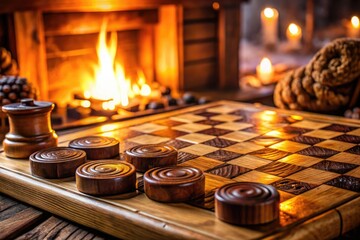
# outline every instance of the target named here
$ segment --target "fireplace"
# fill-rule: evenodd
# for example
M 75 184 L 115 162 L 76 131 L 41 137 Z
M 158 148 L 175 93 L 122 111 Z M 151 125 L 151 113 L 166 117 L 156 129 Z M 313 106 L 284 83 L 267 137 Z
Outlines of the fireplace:
M 117 38 L 117 59 L 122 63 L 126 73 L 133 82 L 141 75 L 145 77 L 147 82 L 170 87 L 174 92 L 178 92 L 208 88 L 238 88 L 239 70 L 238 52 L 240 35 L 240 5 L 242 1 L 228 0 L 214 2 L 210 1 L 174 1 L 169 0 L 135 1 L 77 1 L 73 3 L 64 0 L 52 1 L 39 0 L 27 2 L 4 0 L 0 12 L 0 22 L 4 27 L 3 40 L 19 62 L 21 75 L 27 77 L 38 88 L 40 99 L 53 101 L 61 105 L 68 103 L 75 93 L 83 93 L 86 88 L 86 79 L 93 76 L 93 66 L 97 61 L 96 47 L 101 26 L 106 22 L 108 39 L 115 34 Z

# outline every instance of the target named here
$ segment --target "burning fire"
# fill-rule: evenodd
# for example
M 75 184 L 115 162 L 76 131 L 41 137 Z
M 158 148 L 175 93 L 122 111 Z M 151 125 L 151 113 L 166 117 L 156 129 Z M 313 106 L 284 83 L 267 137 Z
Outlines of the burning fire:
M 94 82 L 90 88 L 84 92 L 84 96 L 89 99 L 91 98 L 105 101 L 102 104 L 103 109 L 108 110 L 115 110 L 117 106 L 128 106 L 130 99 L 139 96 L 149 96 L 151 93 L 151 88 L 146 82 L 145 76 L 141 70 L 138 71 L 138 78 L 136 83 L 132 83 L 131 79 L 127 78 L 125 72 L 123 65 L 115 61 L 117 49 L 117 36 L 116 32 L 111 32 L 109 41 L 107 41 L 107 22 L 104 21 L 101 27 L 97 47 L 98 64 L 95 68 L 95 73 Z

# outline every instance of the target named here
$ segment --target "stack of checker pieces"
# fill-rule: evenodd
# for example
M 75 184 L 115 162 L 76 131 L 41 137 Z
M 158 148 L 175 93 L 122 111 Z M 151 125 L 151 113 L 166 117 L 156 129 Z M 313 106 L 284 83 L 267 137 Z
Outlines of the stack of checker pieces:
M 330 189 L 343 196 L 353 195 L 357 196 L 360 191 L 360 128 L 353 125 L 345 125 L 304 119 L 300 116 L 280 114 L 273 111 L 262 111 L 258 109 L 244 110 L 234 106 L 220 105 L 210 108 L 196 111 L 122 129 L 113 135 L 120 134 L 122 150 L 141 144 L 152 143 L 165 143 L 175 147 L 179 152 L 178 165 L 195 167 L 204 171 L 206 176 L 205 197 L 194 200 L 190 204 L 213 211 L 214 207 L 214 192 L 222 185 L 235 182 L 255 182 L 273 185 L 280 193 L 282 202 L 286 202 L 290 205 L 298 200 L 298 196 L 310 196 L 325 192 Z M 290 209 L 288 213 L 282 209 L 281 213 L 282 217 L 287 219 L 296 214 Z M 142 177 L 138 177 L 138 189 L 142 191 Z M 332 199 L 334 206 L 337 200 Z

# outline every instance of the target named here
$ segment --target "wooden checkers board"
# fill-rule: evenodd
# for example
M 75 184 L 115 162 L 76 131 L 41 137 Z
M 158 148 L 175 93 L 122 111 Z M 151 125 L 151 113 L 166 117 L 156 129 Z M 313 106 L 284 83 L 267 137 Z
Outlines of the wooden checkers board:
M 143 193 L 143 183 L 142 174 L 137 173 L 137 192 L 105 197 L 95 197 L 80 193 L 77 189 L 73 178 L 52 180 L 42 179 L 31 176 L 28 161 L 9 159 L 2 152 L 0 158 L 0 191 L 30 204 L 79 223 L 122 238 L 141 238 L 152 239 L 167 238 L 228 239 L 280 238 L 291 235 L 299 239 L 333 238 L 360 225 L 360 121 L 322 115 L 279 110 L 226 101 L 222 101 L 171 112 L 106 125 L 59 136 L 60 146 L 67 146 L 70 141 L 76 138 L 92 135 L 113 137 L 120 141 L 120 159 L 125 149 L 138 145 L 152 143 L 166 143 L 177 148 L 179 152 L 178 165 L 195 167 L 205 171 L 205 196 L 186 203 L 175 203 L 169 204 L 152 201 Z M 249 227 L 231 225 L 218 220 L 214 213 L 214 191 L 226 183 L 243 182 L 258 182 L 274 186 L 280 193 L 280 219 L 268 224 Z

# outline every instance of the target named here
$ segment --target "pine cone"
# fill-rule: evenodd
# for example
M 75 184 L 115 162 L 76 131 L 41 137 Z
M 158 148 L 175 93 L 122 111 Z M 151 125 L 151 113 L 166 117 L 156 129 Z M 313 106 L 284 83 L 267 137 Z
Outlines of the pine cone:
M 15 60 L 11 58 L 11 53 L 4 48 L 0 48 L 0 75 L 18 75 L 19 69 L 18 71 L 18 66 Z
M 31 83 L 28 83 L 27 79 L 25 78 L 13 76 L 4 76 L 0 77 L 0 105 L 4 105 L 12 103 L 20 102 L 21 99 L 26 98 L 31 98 L 36 99 L 36 92 L 35 88 L 32 87 Z
M 360 40 L 356 39 L 338 39 L 326 46 L 314 55 L 311 61 L 305 66 L 288 73 L 277 85 L 274 92 L 274 102 L 277 107 L 298 110 L 305 110 L 319 112 L 331 112 L 339 110 L 348 105 L 350 101 L 356 85 L 360 77 Z

